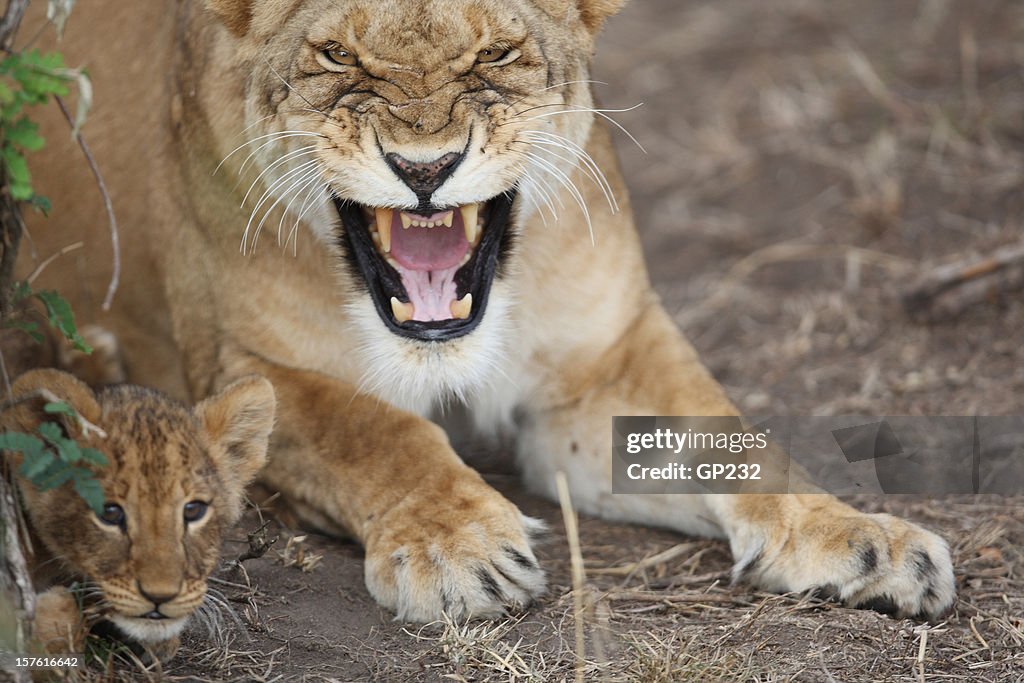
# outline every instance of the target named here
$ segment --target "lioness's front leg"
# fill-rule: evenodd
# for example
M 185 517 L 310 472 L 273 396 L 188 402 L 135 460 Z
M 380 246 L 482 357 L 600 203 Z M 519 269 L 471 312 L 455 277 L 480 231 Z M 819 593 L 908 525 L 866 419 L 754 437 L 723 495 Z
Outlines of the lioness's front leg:
M 392 407 L 374 397 L 360 394 L 350 384 L 312 372 L 283 368 L 265 363 L 250 363 L 249 368 L 270 378 L 278 396 L 279 416 L 263 481 L 270 487 L 283 493 L 305 522 L 330 532 L 351 534 L 366 547 L 365 580 L 372 597 L 407 621 L 432 621 L 444 612 L 456 618 L 500 615 L 507 606 L 526 605 L 545 590 L 545 577 L 531 550 L 530 537 L 542 524 L 523 514 L 458 458 L 441 428 L 427 420 Z
M 575 503 L 585 512 L 614 519 L 660 525 L 685 532 L 728 537 L 735 560 L 734 575 L 771 590 L 788 591 L 827 588 L 849 604 L 907 616 L 937 617 L 951 606 L 956 592 L 947 544 L 935 534 L 890 515 L 861 513 L 829 495 L 613 495 L 611 491 L 611 415 L 736 415 L 735 410 L 658 304 L 651 302 L 623 337 L 584 367 L 560 367 L 543 386 L 541 401 L 534 402 L 521 435 L 520 454 L 527 483 L 553 497 L 554 471 L 563 470 L 568 475 Z

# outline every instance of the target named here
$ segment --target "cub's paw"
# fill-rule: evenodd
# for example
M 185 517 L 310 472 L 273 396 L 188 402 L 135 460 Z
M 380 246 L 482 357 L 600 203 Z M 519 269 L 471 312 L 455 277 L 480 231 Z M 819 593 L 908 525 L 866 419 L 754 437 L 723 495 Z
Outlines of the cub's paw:
M 849 606 L 874 610 L 900 618 L 910 617 L 936 620 L 952 607 L 956 593 L 950 553 L 946 542 L 937 535 L 907 521 L 885 514 L 868 515 L 852 511 L 849 515 L 807 514 L 802 523 L 795 524 L 788 539 L 779 544 L 776 553 L 765 552 L 736 567 L 736 573 L 750 578 L 754 583 L 772 590 L 793 591 L 819 589 L 822 593 L 836 597 Z
M 524 607 L 545 592 L 546 579 L 531 549 L 531 537 L 544 530 L 543 522 L 527 517 L 498 493 L 481 482 L 474 486 L 453 489 L 460 492 L 446 497 L 411 496 L 374 523 L 366 543 L 365 579 L 370 592 L 379 603 L 395 611 L 398 619 L 417 622 L 433 622 L 446 614 L 455 619 L 502 616 L 508 608 Z
M 63 586 L 53 587 L 37 596 L 33 629 L 33 636 L 43 652 L 53 653 L 80 652 L 84 639 L 83 618 L 77 602 L 73 594 Z

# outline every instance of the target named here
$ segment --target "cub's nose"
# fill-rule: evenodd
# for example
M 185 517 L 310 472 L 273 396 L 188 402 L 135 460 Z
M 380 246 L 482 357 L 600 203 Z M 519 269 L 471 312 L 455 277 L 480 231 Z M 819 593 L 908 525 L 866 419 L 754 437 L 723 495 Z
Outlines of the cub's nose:
M 429 204 L 429 198 L 452 174 L 462 160 L 464 155 L 460 153 L 450 152 L 430 162 L 412 162 L 395 153 L 386 154 L 386 161 L 400 179 L 415 193 L 422 204 Z
M 174 587 L 170 585 L 160 586 L 149 586 L 143 587 L 142 583 L 137 581 L 137 588 L 140 595 L 154 605 L 155 611 L 163 604 L 171 601 L 180 593 L 180 586 Z

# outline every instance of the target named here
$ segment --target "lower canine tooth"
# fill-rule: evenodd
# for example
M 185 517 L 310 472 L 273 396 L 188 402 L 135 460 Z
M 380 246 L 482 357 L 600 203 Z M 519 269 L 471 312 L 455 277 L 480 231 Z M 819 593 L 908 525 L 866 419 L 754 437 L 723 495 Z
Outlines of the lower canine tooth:
M 472 293 L 467 293 L 461 300 L 453 301 L 450 306 L 450 310 L 454 319 L 468 319 L 472 306 Z
M 472 244 L 476 238 L 478 229 L 477 224 L 479 205 L 475 203 L 460 207 L 460 211 L 463 219 L 465 234 L 467 241 Z
M 414 312 L 414 307 L 412 303 L 404 303 L 400 301 L 396 297 L 392 297 L 390 301 L 393 314 L 397 322 L 400 324 L 412 319 Z
M 375 217 L 377 230 L 380 236 L 381 246 L 382 250 L 386 253 L 390 252 L 391 246 L 391 229 L 392 219 L 394 210 L 386 208 L 375 208 Z

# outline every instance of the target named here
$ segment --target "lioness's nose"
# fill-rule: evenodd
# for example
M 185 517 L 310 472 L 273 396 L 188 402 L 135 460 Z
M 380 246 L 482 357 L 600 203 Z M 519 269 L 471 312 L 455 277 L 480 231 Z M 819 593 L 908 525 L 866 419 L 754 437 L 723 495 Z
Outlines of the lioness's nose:
M 387 153 L 386 160 L 395 173 L 417 196 L 424 203 L 429 203 L 429 198 L 452 174 L 463 158 L 462 153 L 450 152 L 430 162 L 416 162 L 410 161 L 395 153 Z

